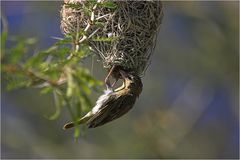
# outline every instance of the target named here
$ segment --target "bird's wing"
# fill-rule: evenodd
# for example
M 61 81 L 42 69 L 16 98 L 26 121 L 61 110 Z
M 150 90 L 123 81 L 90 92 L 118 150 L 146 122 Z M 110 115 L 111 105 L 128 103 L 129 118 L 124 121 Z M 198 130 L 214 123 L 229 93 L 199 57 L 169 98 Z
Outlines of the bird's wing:
M 93 128 L 99 126 L 104 124 L 101 124 L 104 119 L 109 115 L 110 108 L 119 104 L 116 104 L 122 102 L 120 101 L 116 101 L 116 99 L 114 95 L 110 96 L 109 98 L 104 105 L 101 106 L 98 112 L 99 113 L 94 114 L 87 122 L 87 124 L 89 128 Z
M 97 113 L 104 107 L 106 107 L 106 104 L 111 104 L 114 99 L 115 95 L 111 90 L 105 90 L 103 95 L 100 96 L 97 101 L 95 106 L 93 107 L 91 111 L 86 114 L 86 115 L 76 122 L 78 124 L 82 124 L 86 122 L 90 119 L 91 119 L 92 116 Z M 74 122 L 68 122 L 70 123 L 66 123 L 63 127 L 64 130 L 74 127 Z
M 131 95 L 124 95 L 116 99 L 112 99 L 110 100 L 103 106 L 102 107 L 97 114 L 95 114 L 92 118 L 87 121 L 87 124 L 89 128 L 94 128 L 102 125 L 120 117 L 129 111 L 133 106 L 135 102 L 136 98 L 135 96 Z

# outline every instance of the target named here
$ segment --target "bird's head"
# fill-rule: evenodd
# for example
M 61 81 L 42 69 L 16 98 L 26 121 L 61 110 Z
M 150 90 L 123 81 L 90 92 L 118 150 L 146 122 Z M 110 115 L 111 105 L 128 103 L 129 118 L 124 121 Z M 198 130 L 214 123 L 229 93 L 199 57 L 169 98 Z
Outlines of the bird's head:
M 125 84 L 125 88 L 130 90 L 132 92 L 136 94 L 137 95 L 139 95 L 141 93 L 143 85 L 141 79 L 138 75 L 134 74 L 134 72 L 129 72 L 122 70 L 120 70 L 120 73 L 123 79 Z

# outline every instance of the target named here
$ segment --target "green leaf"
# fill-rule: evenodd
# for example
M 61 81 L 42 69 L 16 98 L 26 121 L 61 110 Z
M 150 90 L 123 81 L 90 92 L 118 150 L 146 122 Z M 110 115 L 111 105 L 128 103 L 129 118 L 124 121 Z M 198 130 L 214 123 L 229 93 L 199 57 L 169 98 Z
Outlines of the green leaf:
M 74 132 L 74 138 L 78 139 L 77 138 L 80 136 L 80 131 L 79 127 L 75 127 Z
M 80 86 L 83 91 L 88 95 L 92 94 L 91 93 L 91 90 L 90 89 L 87 85 L 83 84 Z
M 31 45 L 36 44 L 37 41 L 36 38 L 27 38 L 25 41 L 26 44 Z
M 82 104 L 82 110 L 85 112 L 89 111 L 92 107 L 92 103 L 88 96 L 85 94 L 81 94 L 81 96 L 79 97 Z
M 4 32 L 1 34 L 1 56 L 4 56 L 2 54 L 4 54 L 7 40 L 8 35 L 7 32 Z
M 23 56 L 23 54 L 25 54 L 27 50 L 26 46 L 25 46 L 24 42 L 21 42 L 19 43 L 15 46 L 16 47 L 11 49 L 9 54 L 8 57 L 9 63 L 10 63 L 14 64 L 19 63 Z
M 79 51 L 75 53 L 79 58 L 85 58 L 91 55 L 92 55 L 92 53 L 90 49 L 89 50 L 89 46 L 83 45 L 82 46 L 81 44 L 80 49 Z
M 107 42 L 112 42 L 117 40 L 119 38 L 117 37 L 98 37 L 91 39 L 94 41 Z
M 7 39 L 7 33 L 3 33 L 1 36 L 1 50 L 3 54 L 4 52 L 4 58 L 3 63 L 8 64 L 18 64 L 22 63 L 23 59 L 27 56 L 27 54 L 31 49 L 32 45 L 36 43 L 36 39 L 34 38 L 27 38 L 17 37 L 13 37 L 10 39 L 14 42 L 11 43 L 14 43 L 10 49 L 5 50 L 5 47 Z
M 6 79 L 8 83 L 7 84 L 6 88 L 9 92 L 10 91 L 14 89 L 24 88 L 28 86 L 29 82 L 24 75 L 23 75 L 19 73 L 12 75 L 5 75 L 4 79 Z
M 68 44 L 72 44 L 73 40 L 72 39 L 72 35 L 71 37 L 67 37 L 63 39 L 58 41 L 55 45 L 60 46 Z
M 53 92 L 53 88 L 51 87 L 47 87 L 43 88 L 40 92 L 40 94 L 47 94 Z
M 65 7 L 67 8 L 78 9 L 76 10 L 81 9 L 82 5 L 80 4 L 69 3 L 65 3 Z
M 66 96 L 69 98 L 75 95 L 75 90 L 77 86 L 76 86 L 73 75 L 72 74 L 72 69 L 68 68 L 66 69 L 67 75 L 67 87 Z
M 50 120 L 54 120 L 58 118 L 60 114 L 61 107 L 62 101 L 61 103 L 61 98 L 59 96 L 54 89 L 53 93 L 55 106 L 55 110 L 54 114 L 53 114 L 49 117 L 45 116 Z
M 50 55 L 60 59 L 62 60 L 66 60 L 66 57 L 70 54 L 71 50 L 70 49 L 66 47 L 61 47 L 63 48 L 57 48 L 57 50 L 53 51 L 52 51 Z
M 44 61 L 49 57 L 47 56 L 54 56 L 58 57 L 59 55 L 59 58 L 64 57 L 64 59 L 66 54 L 67 56 L 67 52 L 68 53 L 70 49 L 66 48 L 60 48 L 57 46 L 53 46 L 48 49 L 44 51 L 42 51 L 38 53 L 34 56 L 28 59 L 25 64 L 24 66 L 27 68 L 39 68 Z
M 101 6 L 111 9 L 116 9 L 117 8 L 117 4 L 111 1 L 106 1 L 102 3 Z

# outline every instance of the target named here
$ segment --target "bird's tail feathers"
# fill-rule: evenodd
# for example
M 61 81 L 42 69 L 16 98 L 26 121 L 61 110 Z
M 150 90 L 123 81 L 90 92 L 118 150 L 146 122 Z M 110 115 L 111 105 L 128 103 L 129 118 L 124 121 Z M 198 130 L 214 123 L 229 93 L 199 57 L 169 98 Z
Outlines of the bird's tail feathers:
M 75 123 L 73 122 L 66 123 L 63 127 L 63 131 L 64 130 L 74 127 L 75 125 L 79 125 L 83 124 L 88 121 L 90 117 L 87 115 L 83 117 Z

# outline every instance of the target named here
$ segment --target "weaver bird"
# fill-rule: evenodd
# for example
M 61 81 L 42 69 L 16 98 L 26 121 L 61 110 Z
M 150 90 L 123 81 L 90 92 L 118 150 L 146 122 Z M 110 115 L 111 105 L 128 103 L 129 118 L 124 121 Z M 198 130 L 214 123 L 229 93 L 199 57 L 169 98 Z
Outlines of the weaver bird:
M 86 114 L 83 118 L 76 122 L 76 124 L 87 124 L 88 128 L 94 128 L 103 125 L 120 117 L 129 111 L 133 106 L 134 105 L 137 98 L 140 94 L 142 90 L 143 84 L 142 86 L 141 78 L 135 74 L 118 68 L 118 69 L 114 71 L 120 74 L 116 74 L 112 77 L 119 79 L 117 78 L 123 79 L 123 85 L 120 87 L 114 90 L 112 88 L 113 85 L 110 84 L 108 79 L 111 74 L 114 73 L 113 69 L 109 71 L 111 72 L 107 77 L 105 81 L 107 86 L 107 90 L 105 90 L 105 93 L 99 97 L 96 103 L 96 104 L 91 111 Z M 75 123 L 71 122 L 64 125 L 63 129 L 66 129 L 74 127 Z M 117 75 L 118 77 L 115 76 Z

